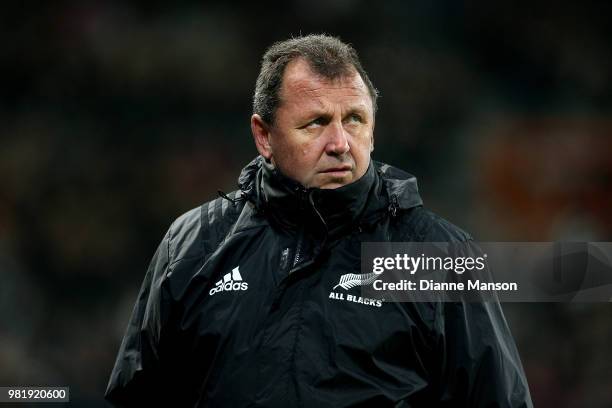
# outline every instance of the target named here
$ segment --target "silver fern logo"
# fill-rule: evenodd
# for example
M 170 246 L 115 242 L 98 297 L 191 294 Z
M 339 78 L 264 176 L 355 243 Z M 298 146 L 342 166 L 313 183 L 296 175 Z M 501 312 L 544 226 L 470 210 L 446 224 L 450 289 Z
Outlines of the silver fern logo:
M 358 274 L 350 273 L 342 275 L 338 284 L 334 286 L 328 297 L 336 301 L 345 301 L 368 306 L 381 307 L 385 299 L 378 299 L 370 298 L 348 293 L 338 292 L 333 292 L 336 288 L 341 287 L 347 291 L 352 288 L 360 286 L 366 286 L 371 284 L 379 277 L 380 273 L 372 272 L 373 273 Z
M 355 274 L 351 273 L 342 275 L 338 284 L 333 287 L 334 291 L 337 287 L 341 287 L 346 290 L 359 286 L 366 286 L 371 284 L 379 277 L 379 273 L 371 272 L 373 273 L 359 274 Z

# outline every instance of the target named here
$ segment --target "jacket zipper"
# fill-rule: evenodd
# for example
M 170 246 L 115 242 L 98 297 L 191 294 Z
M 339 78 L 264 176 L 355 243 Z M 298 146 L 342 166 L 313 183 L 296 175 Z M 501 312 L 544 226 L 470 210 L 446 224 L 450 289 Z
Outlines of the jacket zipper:
M 301 255 L 304 236 L 304 227 L 302 224 L 300 227 L 297 244 L 296 245 L 295 254 L 291 269 L 293 270 L 298 263 L 301 259 Z M 301 202 L 306 203 L 308 202 L 309 191 L 301 186 L 296 186 L 295 191 L 299 198 Z
M 303 241 L 304 233 L 304 229 L 303 225 L 300 229 L 300 230 L 296 247 L 294 260 L 292 265 L 292 269 L 298 264 L 301 258 L 301 253 Z
M 326 223 L 321 214 L 314 203 L 313 198 L 313 190 L 309 190 L 297 188 L 295 193 L 301 194 L 301 198 L 311 207 L 319 218 L 325 230 L 325 235 L 323 239 L 321 244 L 321 248 L 323 248 L 328 238 L 328 228 Z M 294 260 L 291 269 L 289 273 L 295 272 L 297 270 L 301 269 L 301 267 L 296 268 L 296 265 L 300 262 L 302 254 L 302 250 L 303 242 L 305 234 L 305 226 L 302 224 L 299 231 L 299 234 L 295 252 Z M 302 267 L 306 267 L 315 261 L 312 259 L 305 263 Z

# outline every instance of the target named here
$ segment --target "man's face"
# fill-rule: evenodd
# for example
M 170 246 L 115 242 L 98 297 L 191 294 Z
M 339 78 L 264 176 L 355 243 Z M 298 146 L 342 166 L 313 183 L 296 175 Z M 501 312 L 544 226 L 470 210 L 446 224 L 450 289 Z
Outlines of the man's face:
M 368 167 L 373 144 L 374 119 L 372 101 L 367 88 L 359 74 L 355 71 L 352 75 L 331 80 L 320 76 L 312 71 L 305 59 L 296 59 L 288 64 L 285 70 L 280 95 L 280 103 L 276 111 L 274 124 L 270 125 L 265 124 L 258 115 L 253 115 L 251 122 L 253 132 L 259 152 L 273 163 L 282 173 L 307 187 L 316 187 L 326 189 L 337 188 L 355 181 L 365 174 Z

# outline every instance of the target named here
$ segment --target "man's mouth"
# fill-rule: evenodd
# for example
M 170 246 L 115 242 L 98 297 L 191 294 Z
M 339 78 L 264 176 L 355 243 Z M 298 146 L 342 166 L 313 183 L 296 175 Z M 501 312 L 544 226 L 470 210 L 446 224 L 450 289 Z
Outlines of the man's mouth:
M 332 173 L 337 173 L 339 174 L 351 171 L 352 167 L 349 165 L 344 165 L 346 166 L 341 166 L 329 168 L 322 171 L 320 172 L 323 173 L 329 174 Z

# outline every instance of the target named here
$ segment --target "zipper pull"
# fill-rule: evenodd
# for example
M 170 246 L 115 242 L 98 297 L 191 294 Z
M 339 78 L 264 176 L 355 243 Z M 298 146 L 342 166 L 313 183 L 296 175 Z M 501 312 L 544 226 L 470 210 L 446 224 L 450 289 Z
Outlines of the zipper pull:
M 280 269 L 283 273 L 288 268 L 289 254 L 289 248 L 287 247 L 281 252 Z
M 391 202 L 388 209 L 392 217 L 396 217 L 397 215 L 397 210 L 399 209 L 399 205 L 398 200 L 396 195 L 391 195 L 390 200 Z
M 308 190 L 305 188 L 301 186 L 295 186 L 294 191 L 297 197 L 298 197 L 298 201 L 302 207 L 302 209 L 306 208 L 308 204 L 309 199 L 308 198 Z

